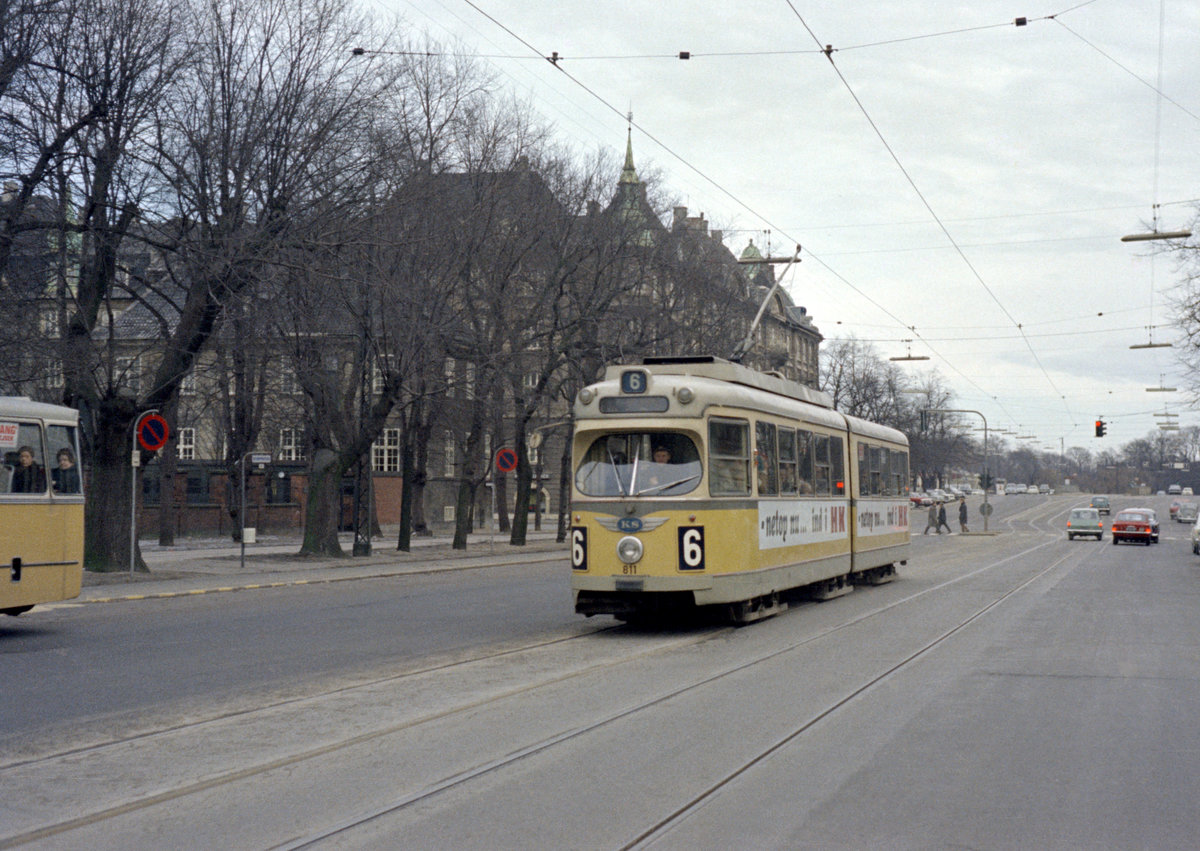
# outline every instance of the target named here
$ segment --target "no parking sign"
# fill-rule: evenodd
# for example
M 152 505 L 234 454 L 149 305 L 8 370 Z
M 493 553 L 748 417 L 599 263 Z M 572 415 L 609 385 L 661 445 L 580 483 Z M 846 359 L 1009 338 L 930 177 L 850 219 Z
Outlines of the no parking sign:
M 150 413 L 143 416 L 137 425 L 137 441 L 145 451 L 156 451 L 164 447 L 169 437 L 169 427 L 165 418 L 156 413 Z
M 509 473 L 515 471 L 517 467 L 518 459 L 517 453 L 514 449 L 505 447 L 498 450 L 495 456 L 495 464 L 498 471 L 505 473 Z

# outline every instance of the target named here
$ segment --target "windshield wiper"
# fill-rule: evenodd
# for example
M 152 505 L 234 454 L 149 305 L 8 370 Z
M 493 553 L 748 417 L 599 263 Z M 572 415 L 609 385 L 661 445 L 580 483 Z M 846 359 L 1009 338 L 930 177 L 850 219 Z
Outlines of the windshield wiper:
M 678 485 L 687 483 L 700 478 L 701 474 L 697 473 L 672 482 L 650 486 L 637 492 L 634 496 L 640 496 L 649 494 L 655 491 L 665 490 Z

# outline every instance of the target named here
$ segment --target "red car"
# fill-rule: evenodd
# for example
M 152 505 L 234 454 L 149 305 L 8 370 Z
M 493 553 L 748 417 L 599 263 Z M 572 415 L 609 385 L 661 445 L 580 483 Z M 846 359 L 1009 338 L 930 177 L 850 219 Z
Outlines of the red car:
M 1120 512 L 1112 522 L 1111 528 L 1114 546 L 1123 541 L 1133 541 L 1145 544 L 1158 543 L 1159 535 L 1159 527 L 1155 513 L 1149 509 L 1128 509 Z

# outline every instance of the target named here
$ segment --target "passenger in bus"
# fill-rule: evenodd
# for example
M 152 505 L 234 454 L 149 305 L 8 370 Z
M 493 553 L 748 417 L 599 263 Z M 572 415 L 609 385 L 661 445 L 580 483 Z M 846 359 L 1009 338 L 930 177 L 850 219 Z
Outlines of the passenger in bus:
M 44 492 L 46 487 L 44 472 L 34 459 L 34 450 L 29 446 L 21 446 L 18 451 L 18 464 L 13 474 L 11 488 L 11 493 L 39 493 Z
M 51 470 L 52 483 L 54 492 L 60 494 L 80 494 L 80 485 L 79 472 L 75 465 L 74 455 L 71 449 L 64 447 L 57 452 L 57 458 L 58 468 Z

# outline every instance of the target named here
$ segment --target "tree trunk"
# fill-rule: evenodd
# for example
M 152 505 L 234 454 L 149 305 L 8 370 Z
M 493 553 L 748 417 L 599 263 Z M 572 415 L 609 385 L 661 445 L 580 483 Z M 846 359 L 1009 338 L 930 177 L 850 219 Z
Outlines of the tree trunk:
M 169 438 L 159 457 L 160 471 L 159 508 L 159 545 L 165 547 L 174 546 L 177 532 L 177 515 L 175 509 L 175 480 L 178 468 L 177 457 L 178 426 L 177 411 L 177 404 L 173 404 L 164 412 L 170 427 Z
M 415 475 L 414 462 L 414 453 L 407 427 L 402 438 L 401 457 L 402 485 L 397 550 L 408 553 L 411 549 L 411 540 L 413 516 L 413 480 Z
M 129 571 L 130 567 L 131 491 L 135 470 L 131 467 L 132 427 L 136 414 L 132 405 L 106 401 L 98 407 L 94 434 L 91 483 L 91 497 L 85 501 L 85 565 L 88 570 L 99 572 Z M 146 566 L 135 546 L 135 570 L 146 571 Z
M 523 434 L 517 433 L 517 444 L 518 464 L 516 472 L 516 495 L 510 540 L 510 544 L 516 546 L 525 546 L 528 528 L 529 504 L 531 492 L 532 469 L 528 463 L 526 447 Z
M 336 453 L 328 449 L 319 449 L 314 452 L 310 473 L 305 519 L 305 532 L 300 554 L 312 555 L 344 556 L 338 537 L 338 529 L 342 511 L 341 488 L 343 470 Z
M 563 543 L 567 540 L 567 536 L 571 509 L 571 485 L 573 473 L 571 466 L 571 451 L 573 440 L 573 426 L 569 426 L 567 432 L 560 461 L 558 486 L 560 495 L 557 522 L 556 542 Z

